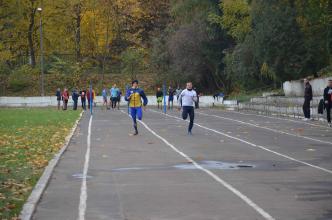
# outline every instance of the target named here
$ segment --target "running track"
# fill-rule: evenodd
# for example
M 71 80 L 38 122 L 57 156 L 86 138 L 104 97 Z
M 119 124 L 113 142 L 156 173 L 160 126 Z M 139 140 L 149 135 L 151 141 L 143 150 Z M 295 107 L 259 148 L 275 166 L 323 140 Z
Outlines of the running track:
M 144 114 L 143 123 L 139 124 L 139 135 L 135 137 L 128 134 L 132 131 L 131 120 L 124 111 L 107 111 L 96 109 L 92 118 L 88 112 L 84 114 L 67 150 L 55 170 L 50 183 L 37 208 L 34 219 L 39 220 L 97 220 L 101 219 L 114 220 L 241 220 L 270 219 L 299 220 L 323 220 L 332 219 L 332 130 L 319 122 L 305 122 L 259 116 L 251 114 L 209 109 L 196 110 L 196 124 L 191 137 L 186 134 L 187 122 L 180 119 L 180 113 L 174 110 L 165 115 L 155 109 L 148 109 Z

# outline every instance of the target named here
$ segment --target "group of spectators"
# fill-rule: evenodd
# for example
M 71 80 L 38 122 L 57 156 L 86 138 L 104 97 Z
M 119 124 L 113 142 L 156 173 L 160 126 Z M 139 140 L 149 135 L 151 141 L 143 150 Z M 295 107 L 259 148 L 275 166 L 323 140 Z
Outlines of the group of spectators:
M 57 106 L 58 110 L 62 109 L 63 110 L 67 110 L 68 104 L 70 97 L 70 95 L 73 101 L 73 110 L 77 110 L 78 102 L 78 101 L 80 97 L 82 109 L 86 111 L 86 106 L 89 110 L 90 109 L 90 105 L 92 105 L 96 106 L 96 93 L 94 89 L 90 90 L 89 88 L 78 91 L 75 87 L 70 94 L 67 88 L 64 88 L 62 92 L 60 88 L 58 88 L 56 92 L 57 102 Z M 108 90 L 105 88 L 102 90 L 103 104 L 107 109 L 111 109 L 109 108 L 115 109 L 117 106 L 119 110 L 119 107 L 120 103 L 122 94 L 120 89 L 118 89 L 115 83 L 112 88 Z M 108 100 L 108 96 L 110 96 L 109 103 Z M 62 103 L 62 107 L 61 106 L 61 101 Z M 91 95 L 90 93 L 91 90 Z
M 60 88 L 58 88 L 56 92 L 57 102 L 57 107 L 59 111 L 61 108 L 61 101 L 62 103 L 62 109 L 67 111 L 68 103 L 71 95 L 73 102 L 73 110 L 77 110 L 78 102 L 79 98 L 81 99 L 81 103 L 82 109 L 86 110 L 86 103 L 88 103 L 88 109 L 90 109 L 90 105 L 92 104 L 96 105 L 95 100 L 95 98 L 96 94 L 94 90 L 92 90 L 90 95 L 90 89 L 83 89 L 79 91 L 75 88 L 72 91 L 70 96 L 70 94 L 67 88 L 66 88 L 62 91 L 62 93 Z
M 90 102 L 95 106 L 96 104 L 95 100 L 96 94 L 93 88 L 90 96 L 90 90 L 89 88 L 78 91 L 75 87 L 70 94 L 68 89 L 64 88 L 62 92 L 59 87 L 56 92 L 57 102 L 57 106 L 58 110 L 62 109 L 63 110 L 67 110 L 68 106 L 68 102 L 71 96 L 73 103 L 73 110 L 77 110 L 79 97 L 81 101 L 82 110 L 86 110 L 86 105 L 90 110 Z M 115 109 L 120 107 L 120 104 L 122 93 L 115 83 L 111 89 L 103 88 L 101 94 L 103 98 L 103 107 Z M 180 93 L 184 90 L 179 87 L 176 89 L 172 88 L 170 85 L 167 91 L 168 99 L 168 109 L 173 109 L 174 97 L 175 97 L 179 100 Z M 162 90 L 161 92 L 161 88 L 157 88 L 156 94 L 157 102 L 158 109 L 163 107 L 162 106 L 163 97 L 164 95 Z M 197 100 L 195 103 L 195 108 L 199 108 L 199 95 L 197 95 Z M 110 97 L 108 102 L 108 96 Z M 62 101 L 62 107 L 60 106 Z M 196 90 L 196 88 L 193 89 Z

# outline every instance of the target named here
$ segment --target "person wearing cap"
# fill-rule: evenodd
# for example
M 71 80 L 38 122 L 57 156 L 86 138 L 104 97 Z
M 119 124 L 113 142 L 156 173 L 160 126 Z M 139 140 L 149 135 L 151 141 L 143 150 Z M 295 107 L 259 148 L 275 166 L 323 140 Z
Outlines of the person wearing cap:
M 138 135 L 137 120 L 142 120 L 142 105 L 145 107 L 147 105 L 148 101 L 146 96 L 143 90 L 139 88 L 138 87 L 138 80 L 134 80 L 133 82 L 132 80 L 132 87 L 126 91 L 126 93 L 125 100 L 129 102 L 130 113 L 133 120 L 134 134 L 132 135 Z M 143 104 L 142 102 L 143 99 Z

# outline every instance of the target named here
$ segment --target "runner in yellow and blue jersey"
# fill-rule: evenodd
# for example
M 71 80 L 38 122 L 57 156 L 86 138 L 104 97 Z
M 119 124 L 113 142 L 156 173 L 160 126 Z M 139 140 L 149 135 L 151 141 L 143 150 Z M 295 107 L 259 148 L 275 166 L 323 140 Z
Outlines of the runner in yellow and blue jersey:
M 136 118 L 139 118 L 137 119 L 142 120 L 142 105 L 145 106 L 147 105 L 148 101 L 146 96 L 143 90 L 139 88 L 138 87 L 138 80 L 134 80 L 133 82 L 132 80 L 132 88 L 128 89 L 126 93 L 125 100 L 129 102 L 130 113 L 133 120 L 133 124 L 135 132 L 134 131 L 134 135 L 138 135 L 137 122 Z M 142 104 L 142 100 L 143 98 L 143 102 Z

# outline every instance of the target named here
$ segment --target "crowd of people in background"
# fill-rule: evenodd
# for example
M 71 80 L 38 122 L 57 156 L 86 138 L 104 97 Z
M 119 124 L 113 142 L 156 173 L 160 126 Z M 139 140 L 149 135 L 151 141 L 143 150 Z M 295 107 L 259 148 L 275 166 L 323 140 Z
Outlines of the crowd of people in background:
M 68 102 L 72 97 L 73 105 L 73 110 L 77 110 L 78 106 L 79 98 L 81 102 L 81 106 L 83 110 L 90 109 L 90 105 L 96 106 L 96 93 L 93 88 L 91 94 L 89 88 L 78 90 L 75 87 L 70 94 L 67 88 L 65 88 L 61 91 L 59 87 L 56 92 L 57 102 L 57 106 L 58 110 L 62 109 L 63 110 L 68 110 Z M 100 94 L 101 94 L 103 102 L 102 107 L 107 110 L 112 109 L 112 110 L 120 108 L 120 104 L 122 95 L 122 93 L 115 83 L 109 90 L 105 86 L 102 90 Z M 164 95 L 169 97 L 165 102 L 169 110 L 173 109 L 175 97 L 178 102 L 180 94 L 184 90 L 179 87 L 175 89 L 170 85 L 164 94 L 160 87 L 157 88 L 156 95 L 157 105 L 158 109 L 162 109 L 164 104 L 163 103 Z M 197 100 L 195 103 L 195 108 L 199 108 L 199 95 L 197 95 Z M 195 87 L 194 90 L 197 92 Z
M 77 110 L 79 98 L 81 102 L 81 106 L 83 110 L 90 109 L 91 105 L 96 106 L 96 95 L 97 95 L 94 89 L 90 90 L 89 88 L 83 89 L 79 91 L 75 88 L 72 91 L 71 95 L 69 93 L 68 89 L 64 88 L 62 92 L 60 88 L 58 88 L 56 92 L 57 103 L 57 107 L 59 111 L 60 109 L 64 110 L 67 110 L 68 106 L 68 102 L 71 96 L 71 97 L 73 101 L 73 110 Z M 109 88 L 109 93 L 106 88 L 103 88 L 101 94 L 103 98 L 103 105 L 106 109 L 110 109 L 110 108 L 114 109 L 117 107 L 119 110 L 121 98 L 122 93 L 120 89 L 114 84 L 110 90 Z M 110 96 L 109 103 L 107 98 L 109 95 Z M 61 106 L 61 101 L 62 103 L 62 109 Z M 90 93 L 91 90 L 91 95 Z
M 93 88 L 91 91 L 89 88 L 78 91 L 75 87 L 70 94 L 67 88 L 64 88 L 62 92 L 59 87 L 56 92 L 57 106 L 58 110 L 60 110 L 62 101 L 62 110 L 67 110 L 68 106 L 68 102 L 71 96 L 73 102 L 73 110 L 77 110 L 79 97 L 81 101 L 81 106 L 83 110 L 90 109 L 91 105 L 96 106 L 96 93 Z M 111 110 L 119 109 L 121 100 L 122 93 L 115 83 L 109 90 L 105 87 L 103 89 L 101 93 L 103 100 L 103 107 L 106 109 L 113 109 Z M 173 89 L 170 85 L 167 91 L 162 91 L 160 87 L 158 87 L 156 92 L 157 108 L 162 110 L 164 103 L 163 105 L 164 96 L 168 95 L 167 106 L 168 110 L 173 109 L 174 97 L 176 97 L 178 103 L 181 98 L 180 96 L 183 91 L 179 86 L 177 89 Z M 324 110 L 326 111 L 328 126 L 332 127 L 331 120 L 332 96 L 332 80 L 329 80 L 327 86 L 324 90 L 323 97 L 320 102 L 318 110 L 318 113 L 323 114 Z M 304 95 L 303 112 L 305 121 L 312 120 L 310 110 L 311 101 L 313 100 L 313 94 L 311 85 L 308 79 L 304 79 Z M 192 88 L 196 95 L 194 104 L 196 109 L 199 108 L 199 98 L 201 95 L 196 88 Z M 214 99 L 225 96 L 219 93 L 213 96 Z M 108 102 L 108 96 L 110 97 Z
M 79 91 L 75 88 L 72 91 L 70 96 L 70 94 L 67 88 L 64 88 L 62 92 L 60 88 L 58 88 L 56 92 L 57 102 L 57 107 L 59 111 L 61 108 L 61 100 L 62 102 L 62 110 L 67 110 L 68 106 L 68 102 L 71 96 L 71 97 L 73 101 L 73 110 L 77 110 L 78 106 L 78 101 L 80 97 L 81 102 L 81 106 L 83 110 L 86 110 L 86 103 L 88 103 L 88 108 L 89 110 L 92 103 L 95 107 L 96 105 L 95 99 L 96 95 L 96 94 L 93 88 L 90 95 L 90 89 L 83 89 Z
M 189 117 L 188 135 L 191 135 L 194 122 L 194 109 L 199 107 L 199 97 L 200 95 L 196 88 L 193 87 L 191 82 L 188 82 L 185 89 L 183 91 L 179 86 L 176 90 L 170 86 L 162 91 L 162 90 L 159 86 L 156 91 L 157 108 L 159 109 L 166 108 L 166 95 L 168 95 L 167 105 L 168 109 L 173 109 L 174 96 L 177 98 L 178 105 L 180 110 L 182 109 L 182 117 L 185 121 Z M 142 119 L 142 106 L 146 106 L 148 102 L 147 98 L 143 90 L 138 87 L 138 80 L 133 80 L 131 88 L 127 89 L 125 99 L 128 103 L 128 108 L 130 111 L 133 121 L 134 133 L 133 135 L 137 135 L 138 131 L 136 117 L 140 120 Z M 101 92 L 101 94 L 103 101 L 103 107 L 106 109 L 119 110 L 122 92 L 115 83 L 109 90 L 105 86 Z M 87 88 L 79 91 L 77 89 L 73 89 L 71 95 L 73 102 L 73 110 L 77 110 L 79 96 L 81 99 L 82 110 L 86 110 L 86 102 L 88 102 L 87 106 L 89 110 L 93 105 L 96 106 L 96 92 L 92 89 Z M 332 80 L 329 80 L 326 88 L 324 89 L 323 98 L 320 103 L 318 112 L 322 114 L 325 108 L 327 114 L 327 118 L 328 126 L 332 127 L 331 122 L 332 94 Z M 313 92 L 309 80 L 304 79 L 304 102 L 303 106 L 304 120 L 311 120 L 310 113 L 310 104 L 313 98 Z M 63 102 L 62 107 L 63 110 L 67 110 L 68 102 L 70 95 L 68 89 L 66 88 L 61 92 L 59 87 L 56 92 L 57 104 L 59 111 L 61 107 L 61 101 Z M 221 95 L 218 93 L 213 96 L 214 100 Z M 110 97 L 108 103 L 108 96 Z

